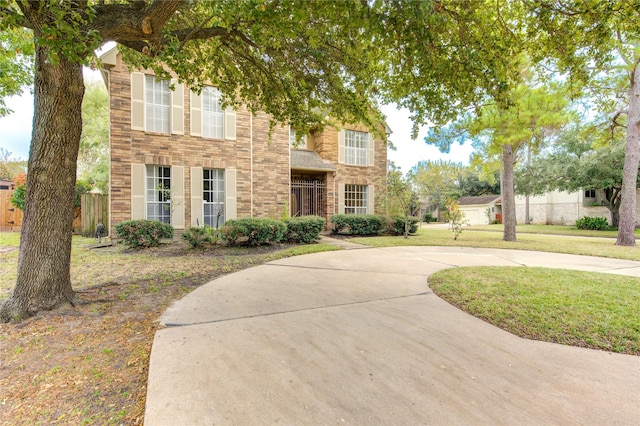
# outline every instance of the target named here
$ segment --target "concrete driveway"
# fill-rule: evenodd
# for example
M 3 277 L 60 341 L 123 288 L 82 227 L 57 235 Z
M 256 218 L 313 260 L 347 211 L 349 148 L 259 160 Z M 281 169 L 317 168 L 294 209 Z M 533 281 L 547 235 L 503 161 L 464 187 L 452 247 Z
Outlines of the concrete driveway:
M 476 265 L 553 267 L 640 276 L 640 263 L 590 257 L 510 250 L 432 247 L 404 247 L 400 248 L 366 248 L 314 254 L 280 260 L 223 277 L 201 287 L 173 305 L 160 320 L 165 327 L 156 333 L 151 356 L 145 419 L 145 425 L 196 425 L 347 424 L 356 425 L 489 424 L 640 425 L 640 357 L 630 356 L 521 339 L 456 309 L 429 291 L 427 276 L 445 268 Z

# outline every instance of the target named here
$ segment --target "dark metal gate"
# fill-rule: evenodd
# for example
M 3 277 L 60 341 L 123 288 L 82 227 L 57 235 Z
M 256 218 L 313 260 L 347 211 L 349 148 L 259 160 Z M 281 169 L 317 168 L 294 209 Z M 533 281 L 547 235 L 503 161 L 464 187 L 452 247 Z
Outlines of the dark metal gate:
M 326 217 L 326 182 L 321 180 L 301 179 L 292 179 L 291 186 L 291 216 L 297 216 L 314 215 Z

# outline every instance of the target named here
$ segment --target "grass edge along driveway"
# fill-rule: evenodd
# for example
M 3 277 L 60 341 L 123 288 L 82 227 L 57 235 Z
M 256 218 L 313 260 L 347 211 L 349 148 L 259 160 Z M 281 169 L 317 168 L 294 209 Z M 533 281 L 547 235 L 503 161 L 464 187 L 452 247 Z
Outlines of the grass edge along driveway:
M 640 314 L 637 308 L 640 304 L 640 279 L 592 272 L 512 267 L 468 267 L 447 269 L 429 277 L 429 285 L 438 296 L 466 312 L 523 338 L 635 355 L 640 355 Z M 615 239 L 574 235 L 517 234 L 517 242 L 504 242 L 498 228 L 495 233 L 485 229 L 478 231 L 465 228 L 458 240 L 453 240 L 452 232 L 447 229 L 426 227 L 407 239 L 400 237 L 377 237 L 355 238 L 351 241 L 377 247 L 394 246 L 458 246 L 529 250 L 606 257 L 640 261 L 640 248 L 615 246 Z M 554 227 L 544 227 L 538 232 L 556 234 Z M 572 233 L 566 226 L 561 232 Z

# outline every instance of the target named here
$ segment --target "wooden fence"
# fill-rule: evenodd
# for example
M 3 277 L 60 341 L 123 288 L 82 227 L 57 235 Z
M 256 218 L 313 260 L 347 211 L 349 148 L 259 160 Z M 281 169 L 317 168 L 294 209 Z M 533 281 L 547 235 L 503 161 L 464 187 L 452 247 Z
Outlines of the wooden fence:
M 81 195 L 81 222 L 82 236 L 89 237 L 95 236 L 96 228 L 98 223 L 105 225 L 105 229 L 108 233 L 109 196 L 107 195 L 86 193 Z
M 19 231 L 21 227 L 23 215 L 21 210 L 14 207 L 11 203 L 9 199 L 13 193 L 13 190 L 0 190 L 0 231 Z
M 81 195 L 81 207 L 75 209 L 74 216 L 73 228 L 75 232 L 81 231 L 82 235 L 87 237 L 91 237 L 95 235 L 96 227 L 98 223 L 104 224 L 108 233 L 108 210 L 109 200 L 108 195 L 94 194 L 87 193 Z M 0 190 L 0 231 L 20 231 L 23 217 L 23 213 L 12 205 L 9 199 L 14 190 Z

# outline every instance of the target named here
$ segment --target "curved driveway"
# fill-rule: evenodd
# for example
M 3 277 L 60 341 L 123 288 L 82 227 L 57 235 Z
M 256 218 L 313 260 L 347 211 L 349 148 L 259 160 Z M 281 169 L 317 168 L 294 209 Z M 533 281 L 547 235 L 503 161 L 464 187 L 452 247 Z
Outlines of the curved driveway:
M 207 425 L 336 424 L 369 425 L 467 424 L 550 424 L 637 425 L 640 418 L 640 357 L 618 354 L 521 339 L 460 311 L 434 295 L 428 287 L 427 276 L 442 269 L 460 266 L 540 266 L 640 276 L 640 263 L 591 257 L 510 250 L 439 247 L 401 247 L 393 248 L 367 248 L 320 253 L 284 259 L 228 275 L 204 285 L 174 304 L 160 320 L 166 327 L 157 331 L 151 353 L 145 425 Z

